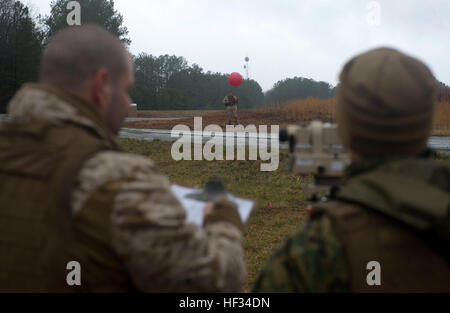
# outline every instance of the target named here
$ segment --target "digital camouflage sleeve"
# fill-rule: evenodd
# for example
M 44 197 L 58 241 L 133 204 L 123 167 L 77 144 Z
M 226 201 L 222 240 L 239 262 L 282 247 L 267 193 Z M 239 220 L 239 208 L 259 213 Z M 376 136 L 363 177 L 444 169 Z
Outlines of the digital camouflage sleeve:
M 269 260 L 259 277 L 254 287 L 254 292 L 304 293 L 349 292 L 349 282 L 347 270 L 347 266 L 342 246 L 332 229 L 331 221 L 324 216 L 313 219 L 300 231 L 288 239 L 279 250 L 275 252 Z
M 112 207 L 110 214 L 110 222 L 107 226 L 112 237 L 111 243 L 115 252 L 120 258 L 138 290 L 145 292 L 239 292 L 245 282 L 246 270 L 243 258 L 242 239 L 243 235 L 239 224 L 224 215 L 205 224 L 203 229 L 185 221 L 186 213 L 170 190 L 170 183 L 151 160 L 145 157 L 118 152 L 102 152 L 86 162 L 79 176 L 79 184 L 73 195 L 72 207 L 77 218 L 79 227 L 83 227 L 85 233 L 91 233 L 96 226 L 91 226 L 93 220 L 88 215 L 102 207 Z

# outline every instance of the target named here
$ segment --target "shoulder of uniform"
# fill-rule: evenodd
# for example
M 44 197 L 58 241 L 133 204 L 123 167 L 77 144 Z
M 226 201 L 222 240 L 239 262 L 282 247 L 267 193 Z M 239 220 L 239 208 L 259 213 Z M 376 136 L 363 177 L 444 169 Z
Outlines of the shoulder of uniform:
M 113 182 L 143 181 L 149 181 L 151 177 L 158 176 L 158 184 L 169 187 L 169 182 L 160 172 L 152 160 L 146 157 L 126 153 L 117 151 L 107 151 L 98 153 L 96 155 L 84 162 L 81 170 L 78 175 L 76 187 L 72 195 L 72 207 L 73 213 L 77 213 L 92 194 L 100 188 Z
M 309 220 L 305 226 L 298 232 L 289 238 L 281 248 L 273 255 L 258 281 L 256 287 L 256 291 L 271 292 L 345 292 L 349 289 L 346 259 L 345 258 L 342 244 L 336 235 L 330 218 L 325 215 L 321 215 Z
M 310 220 L 302 230 L 291 238 L 290 247 L 290 253 L 293 257 L 291 263 L 302 272 L 308 285 L 306 289 L 312 292 L 325 292 L 346 291 L 348 284 L 347 266 L 343 246 L 335 231 L 332 220 L 324 214 L 319 217 Z
M 138 155 L 136 155 L 119 151 L 105 151 L 97 154 L 85 162 L 84 168 L 89 168 L 93 169 L 97 168 L 102 169 L 111 169 L 115 173 L 109 173 L 112 175 L 125 175 L 134 171 L 139 168 L 141 170 L 150 169 L 155 170 L 155 164 L 150 158 Z

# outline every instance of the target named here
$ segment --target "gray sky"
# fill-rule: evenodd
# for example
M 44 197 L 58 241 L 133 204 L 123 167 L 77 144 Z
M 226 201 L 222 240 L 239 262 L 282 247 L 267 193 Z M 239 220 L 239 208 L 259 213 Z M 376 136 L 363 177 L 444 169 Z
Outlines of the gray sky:
M 265 91 L 271 88 L 276 81 L 289 77 L 300 76 L 326 81 L 334 85 L 337 83 L 339 71 L 345 62 L 354 55 L 374 47 L 387 46 L 396 48 L 421 59 L 430 66 L 438 79 L 450 85 L 450 0 L 377 0 L 298 0 L 256 1 L 234 0 L 219 1 L 207 0 L 115 0 L 115 7 L 124 16 L 124 25 L 129 29 L 131 41 L 131 52 L 135 54 L 144 52 L 155 55 L 172 54 L 185 57 L 190 64 L 197 63 L 206 71 L 229 73 L 236 71 L 244 75 L 244 58 L 248 52 L 250 59 L 250 78 L 255 79 Z M 21 0 L 33 7 L 37 13 L 48 14 L 51 0 Z M 380 10 L 378 15 L 377 2 Z

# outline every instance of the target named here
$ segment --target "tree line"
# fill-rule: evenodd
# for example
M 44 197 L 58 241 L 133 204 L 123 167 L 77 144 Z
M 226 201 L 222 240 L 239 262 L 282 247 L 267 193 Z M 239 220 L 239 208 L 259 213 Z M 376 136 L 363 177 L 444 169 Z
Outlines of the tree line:
M 323 99 L 335 97 L 338 87 L 339 86 L 334 87 L 328 83 L 311 79 L 300 77 L 295 77 L 293 78 L 288 78 L 277 82 L 274 87 L 265 93 L 265 103 L 278 103 L 293 99 L 304 99 L 311 97 L 319 98 Z M 436 79 L 437 89 L 437 101 L 450 101 L 450 87 Z
M 291 99 L 305 99 L 309 97 L 314 97 L 324 99 L 334 97 L 337 89 L 328 83 L 321 81 L 315 81 L 315 80 L 302 77 L 295 77 L 293 78 L 289 78 L 279 81 L 274 84 L 273 88 L 266 92 L 265 97 L 265 103 L 273 103 L 282 102 Z
M 23 83 L 37 81 L 39 74 L 39 65 L 42 53 L 46 44 L 51 36 L 61 29 L 67 27 L 66 19 L 68 12 L 66 8 L 69 0 L 56 0 L 51 3 L 51 12 L 49 16 L 34 15 L 31 9 L 18 0 L 0 0 L 0 114 L 5 112 L 9 101 Z M 131 41 L 127 38 L 128 32 L 127 28 L 122 25 L 123 21 L 122 15 L 114 9 L 114 2 L 105 0 L 78 0 L 82 8 L 82 23 L 95 23 L 101 25 L 120 38 L 127 46 Z
M 236 88 L 232 87 L 228 84 L 228 75 L 220 73 L 204 72 L 204 70 L 196 64 L 189 66 L 187 61 L 182 57 L 165 55 L 161 56 L 155 56 L 144 53 L 140 53 L 134 60 L 136 73 L 134 90 L 133 88 L 131 95 L 141 109 L 219 109 L 223 108 L 222 100 L 227 93 L 231 91 L 240 98 L 241 108 L 252 108 L 261 104 L 265 98 L 261 88 L 257 82 L 253 80 L 244 80 L 241 86 Z
M 255 80 L 244 80 L 242 85 L 237 88 L 232 87 L 227 83 L 228 74 L 206 72 L 196 64 L 190 65 L 184 57 L 164 55 L 154 56 L 145 52 L 133 57 L 135 65 L 136 82 L 131 94 L 132 99 L 138 104 L 139 109 L 218 109 L 223 108 L 222 99 L 230 90 L 239 97 L 242 108 L 251 108 L 262 104 L 264 100 L 264 95 L 261 88 Z M 0 113 L 4 113 L 8 102 L 24 82 L 37 81 L 39 73 L 39 64 L 42 52 L 52 35 L 67 26 L 67 5 L 70 0 L 56 0 L 51 3 L 51 13 L 47 16 L 34 16 L 28 7 L 19 1 L 11 0 L 0 0 Z M 81 7 L 81 24 L 92 23 L 99 24 L 118 37 L 126 46 L 130 46 L 131 40 L 128 36 L 128 30 L 123 24 L 123 17 L 114 7 L 114 1 L 108 0 L 79 0 Z
M 0 0 L 0 113 L 4 113 L 8 102 L 24 82 L 35 81 L 38 75 L 38 71 L 43 42 L 45 34 L 32 16 L 28 8 L 18 1 L 8 0 Z
M 187 60 L 182 56 L 166 55 L 156 56 L 146 53 L 141 53 L 133 57 L 136 81 L 130 97 L 138 104 L 138 109 L 166 110 L 171 109 L 223 109 L 222 99 L 230 91 L 240 97 L 240 108 L 253 108 L 268 103 L 278 103 L 291 99 L 304 99 L 309 97 L 328 98 L 335 96 L 336 88 L 328 83 L 302 77 L 288 78 L 277 82 L 266 94 L 254 79 L 244 80 L 241 86 L 235 89 L 228 84 L 228 74 L 206 71 L 196 64 L 189 65 Z M 48 16 L 34 15 L 27 6 L 17 0 L 0 0 L 0 113 L 4 113 L 8 102 L 23 83 L 37 81 L 39 73 L 39 64 L 42 52 L 52 35 L 67 26 L 66 17 L 69 12 L 66 8 L 69 0 L 56 0 L 51 3 L 51 10 Z M 81 7 L 81 24 L 92 23 L 99 24 L 118 37 L 128 47 L 131 42 L 128 30 L 124 25 L 123 17 L 114 7 L 114 0 L 79 0 Z M 438 98 L 443 99 L 450 99 L 450 88 L 438 81 Z

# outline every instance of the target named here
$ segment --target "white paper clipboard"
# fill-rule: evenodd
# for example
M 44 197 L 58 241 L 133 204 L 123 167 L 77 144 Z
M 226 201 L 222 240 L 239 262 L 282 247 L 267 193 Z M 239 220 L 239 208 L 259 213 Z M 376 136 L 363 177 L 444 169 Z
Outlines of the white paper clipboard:
M 194 193 L 200 192 L 200 189 L 193 188 L 189 188 L 177 185 L 172 185 L 171 188 L 172 192 L 180 202 L 186 211 L 186 223 L 193 223 L 201 227 L 203 224 L 203 210 L 206 204 L 204 201 L 196 200 L 185 196 Z M 228 199 L 236 204 L 241 219 L 244 224 L 248 221 L 251 212 L 254 206 L 254 201 L 249 200 L 236 197 L 228 193 Z

